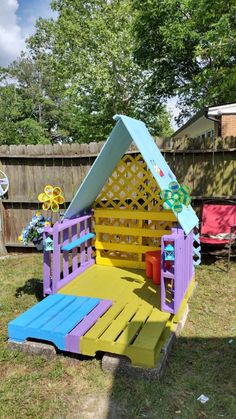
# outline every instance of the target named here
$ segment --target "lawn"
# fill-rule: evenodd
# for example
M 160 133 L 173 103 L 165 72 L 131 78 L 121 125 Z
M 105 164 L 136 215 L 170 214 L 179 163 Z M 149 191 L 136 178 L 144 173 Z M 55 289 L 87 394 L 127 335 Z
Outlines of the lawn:
M 185 327 L 172 351 L 166 372 L 161 382 L 116 377 L 102 372 L 99 359 L 87 359 L 79 360 L 63 356 L 50 360 L 13 351 L 7 350 L 7 325 L 9 321 L 42 298 L 42 255 L 23 255 L 0 260 L 0 331 L 1 335 L 0 348 L 0 418 L 7 418 L 129 418 L 234 418 L 236 410 L 236 315 L 235 311 L 236 281 L 236 264 L 232 262 L 230 271 L 227 275 L 223 261 L 215 262 L 211 260 L 201 265 L 195 273 L 198 286 L 190 303 L 190 313 Z M 202 394 L 209 396 L 209 401 L 203 405 L 196 399 Z

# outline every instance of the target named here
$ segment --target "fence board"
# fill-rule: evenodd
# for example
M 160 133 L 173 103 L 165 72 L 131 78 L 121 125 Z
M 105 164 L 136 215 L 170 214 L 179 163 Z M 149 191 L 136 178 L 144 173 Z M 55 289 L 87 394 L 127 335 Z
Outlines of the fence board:
M 2 200 L 3 240 L 7 248 L 20 245 L 17 238 L 24 226 L 28 223 L 34 212 L 40 208 L 37 198 L 39 193 L 43 191 L 44 185 L 49 184 L 61 187 L 64 192 L 67 204 L 68 205 L 105 142 L 97 143 L 93 142 L 88 144 L 38 145 L 0 146 L 0 169 L 6 173 L 10 181 L 9 195 Z M 192 195 L 196 203 L 208 198 L 216 197 L 236 199 L 236 137 L 229 137 L 222 139 L 204 139 L 199 142 L 186 139 L 175 141 L 171 139 L 156 139 L 157 143 L 180 183 L 186 182 L 192 189 Z M 129 149 L 131 153 L 137 152 L 133 144 Z

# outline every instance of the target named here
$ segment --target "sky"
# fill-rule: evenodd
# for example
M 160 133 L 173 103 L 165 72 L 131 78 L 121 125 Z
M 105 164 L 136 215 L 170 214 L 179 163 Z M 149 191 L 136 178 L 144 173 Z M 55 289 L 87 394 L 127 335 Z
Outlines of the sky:
M 53 13 L 50 8 L 50 0 L 0 0 L 0 65 L 7 65 L 16 58 L 25 47 L 25 39 L 34 32 L 34 27 L 36 20 L 40 17 L 50 17 Z
M 19 56 L 20 52 L 24 49 L 26 38 L 34 32 L 35 23 L 38 18 L 41 17 L 45 18 L 53 16 L 53 12 L 50 8 L 50 0 L 0 0 L 0 65 L 5 66 L 7 65 Z M 167 102 L 167 109 L 173 114 L 172 125 L 174 129 L 178 129 L 174 121 L 174 117 L 178 115 L 179 111 L 176 106 L 176 99 L 174 98 Z

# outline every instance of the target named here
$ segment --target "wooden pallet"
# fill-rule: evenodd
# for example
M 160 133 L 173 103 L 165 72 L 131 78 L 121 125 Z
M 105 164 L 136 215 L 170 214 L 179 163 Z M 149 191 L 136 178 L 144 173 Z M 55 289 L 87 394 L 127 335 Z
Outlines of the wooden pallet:
M 57 294 L 49 296 L 14 320 L 9 323 L 9 339 L 20 343 L 28 339 L 34 339 L 51 342 L 61 350 L 93 356 L 99 351 L 128 356 L 133 365 L 152 368 L 156 365 L 161 351 L 171 332 L 175 330 L 176 325 L 186 306 L 194 281 L 190 285 L 188 291 L 177 315 L 174 316 L 160 310 L 160 288 L 146 278 L 144 271 L 122 269 L 117 267 L 109 267 L 94 265 L 68 284 Z
M 101 315 L 112 305 L 112 301 L 107 301 L 96 298 L 70 296 L 61 294 L 55 294 L 46 298 L 31 308 L 9 323 L 8 328 L 8 333 L 9 339 L 18 342 L 23 342 L 28 339 L 34 339 L 52 342 L 58 349 L 72 352 L 79 353 L 80 340 L 81 336 L 89 330 Z

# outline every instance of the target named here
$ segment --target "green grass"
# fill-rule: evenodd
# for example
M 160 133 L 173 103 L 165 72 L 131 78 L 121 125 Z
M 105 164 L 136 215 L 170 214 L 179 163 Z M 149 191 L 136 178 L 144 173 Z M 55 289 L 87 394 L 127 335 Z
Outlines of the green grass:
M 7 350 L 7 325 L 9 321 L 42 298 L 42 257 L 38 255 L 17 256 L 0 261 L 0 407 L 0 418 L 106 418 L 219 418 L 234 418 L 236 410 L 235 392 L 236 388 L 236 320 L 235 309 L 236 265 L 232 263 L 230 273 L 226 273 L 222 262 L 203 264 L 196 272 L 198 286 L 190 303 L 190 312 L 187 323 L 171 353 L 166 373 L 161 382 L 123 378 L 102 373 L 99 359 L 85 359 L 81 361 L 68 357 L 58 356 L 54 361 L 13 351 Z M 196 400 L 202 393 L 209 397 L 209 401 L 204 405 Z

